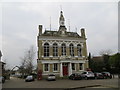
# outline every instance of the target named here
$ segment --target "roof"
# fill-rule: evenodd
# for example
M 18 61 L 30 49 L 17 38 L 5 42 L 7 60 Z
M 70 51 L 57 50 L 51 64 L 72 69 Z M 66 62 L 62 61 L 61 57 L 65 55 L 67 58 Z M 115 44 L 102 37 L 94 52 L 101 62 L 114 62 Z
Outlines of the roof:
M 51 31 L 47 30 L 41 35 L 44 36 L 61 36 L 59 32 L 60 31 Z M 81 38 L 81 36 L 76 32 L 66 32 L 66 34 L 65 35 L 69 37 L 74 37 Z
M 103 61 L 103 57 L 101 56 L 96 56 L 92 58 L 92 60 L 97 61 Z

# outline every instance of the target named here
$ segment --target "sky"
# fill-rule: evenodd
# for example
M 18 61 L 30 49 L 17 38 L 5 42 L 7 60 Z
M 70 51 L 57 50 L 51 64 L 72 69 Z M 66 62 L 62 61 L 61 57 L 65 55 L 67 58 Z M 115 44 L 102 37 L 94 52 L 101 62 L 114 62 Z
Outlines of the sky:
M 87 49 L 89 54 L 89 52 L 94 56 L 98 56 L 102 50 L 111 50 L 113 54 L 117 52 L 118 52 L 118 3 L 116 2 L 3 2 L 0 10 L 1 13 L 0 18 L 2 18 L 2 21 L 0 22 L 2 31 L 0 31 L 0 46 L 3 56 L 2 55 L 2 60 L 6 62 L 9 68 L 11 68 L 17 65 L 20 65 L 21 60 L 20 58 L 24 56 L 26 50 L 27 50 L 33 45 L 35 49 L 36 53 L 36 55 L 34 61 L 33 61 L 36 66 L 37 62 L 37 41 L 38 29 L 38 25 L 43 25 L 43 33 L 45 29 L 49 29 L 50 27 L 50 16 L 51 18 L 51 24 L 52 30 L 58 30 L 59 26 L 59 18 L 61 9 L 62 9 L 64 17 L 65 17 L 65 24 L 68 31 L 68 27 L 70 24 L 70 31 L 72 32 L 76 32 L 80 35 L 80 30 L 81 28 L 85 28 L 86 35 L 87 39 L 86 44 L 87 42 Z

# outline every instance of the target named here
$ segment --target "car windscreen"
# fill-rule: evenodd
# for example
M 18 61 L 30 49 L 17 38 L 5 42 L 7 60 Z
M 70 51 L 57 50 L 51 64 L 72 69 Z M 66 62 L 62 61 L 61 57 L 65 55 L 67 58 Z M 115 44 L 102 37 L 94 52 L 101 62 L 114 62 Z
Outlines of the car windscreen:
M 88 74 L 94 74 L 92 72 L 88 72 Z

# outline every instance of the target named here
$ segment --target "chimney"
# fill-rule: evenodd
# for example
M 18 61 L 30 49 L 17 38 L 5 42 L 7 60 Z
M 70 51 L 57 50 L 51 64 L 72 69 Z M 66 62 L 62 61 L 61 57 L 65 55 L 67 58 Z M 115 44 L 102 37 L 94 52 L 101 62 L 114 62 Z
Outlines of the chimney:
M 39 35 L 43 34 L 42 33 L 42 25 L 39 25 L 38 30 L 39 28 Z
M 81 37 L 85 38 L 86 37 L 85 34 L 85 29 L 83 28 L 81 28 Z

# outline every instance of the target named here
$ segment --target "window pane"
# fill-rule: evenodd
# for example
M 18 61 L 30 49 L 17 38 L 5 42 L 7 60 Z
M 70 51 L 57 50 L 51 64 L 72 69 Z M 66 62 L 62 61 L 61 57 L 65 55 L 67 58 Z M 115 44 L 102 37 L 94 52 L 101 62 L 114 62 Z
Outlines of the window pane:
M 63 43 L 61 47 L 62 51 L 61 49 L 62 52 L 62 55 L 66 55 L 66 45 L 64 44 Z
M 47 57 L 49 56 L 49 45 L 50 44 L 46 43 L 44 45 L 44 56 Z
M 48 64 L 44 64 L 44 71 L 48 71 Z
M 53 56 L 58 56 L 58 46 L 55 42 L 53 45 Z
M 83 63 L 80 63 L 79 65 L 79 69 L 82 70 L 83 70 Z
M 77 46 L 77 52 L 79 57 L 82 56 L 81 51 L 81 45 L 79 43 Z
M 74 48 L 73 44 L 70 44 L 69 48 L 70 52 L 70 56 L 74 56 Z
M 58 71 L 58 64 L 56 63 L 54 63 L 54 71 Z
M 75 65 L 76 64 L 72 63 L 72 70 L 75 70 Z

